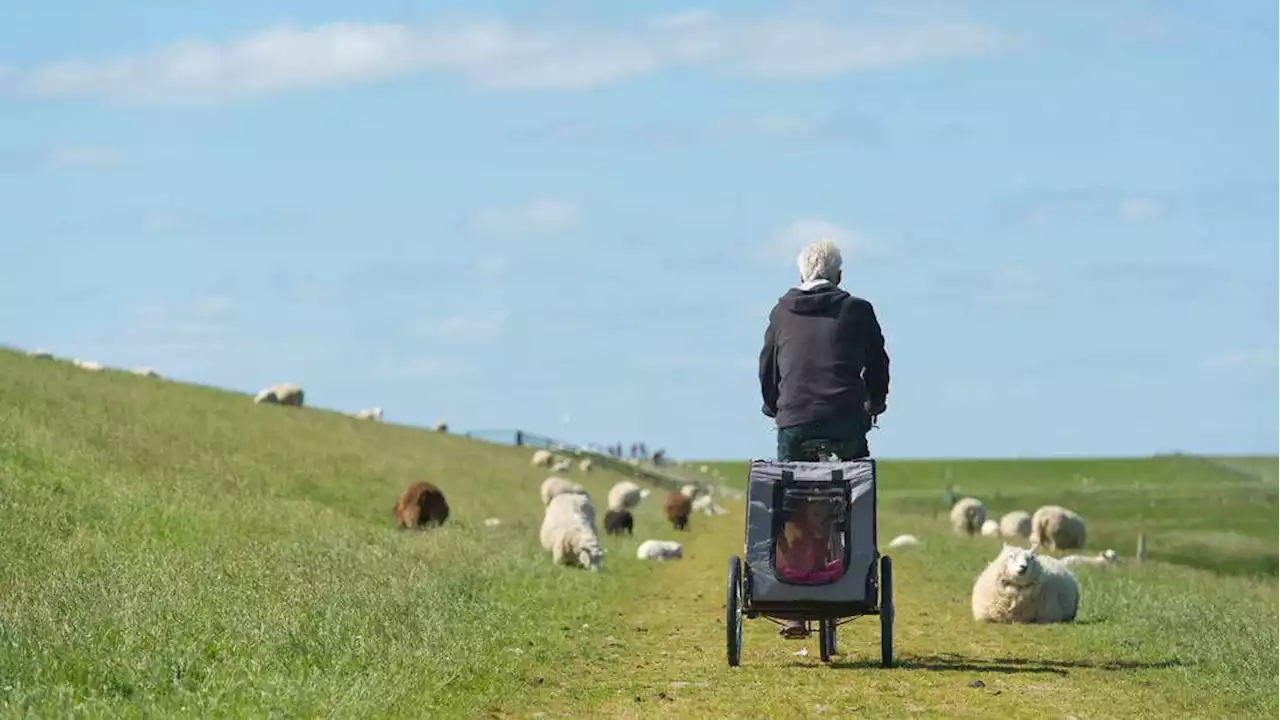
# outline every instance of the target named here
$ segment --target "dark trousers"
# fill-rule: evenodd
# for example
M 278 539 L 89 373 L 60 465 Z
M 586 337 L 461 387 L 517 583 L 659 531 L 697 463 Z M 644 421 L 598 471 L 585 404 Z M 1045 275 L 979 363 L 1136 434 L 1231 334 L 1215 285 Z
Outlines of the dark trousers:
M 811 422 L 777 430 L 777 461 L 819 461 L 817 457 L 803 457 L 799 447 L 803 442 L 814 439 L 824 439 L 834 441 L 833 451 L 843 460 L 851 460 L 870 457 L 867 436 L 871 426 L 870 416 L 860 415 L 850 418 L 835 418 Z

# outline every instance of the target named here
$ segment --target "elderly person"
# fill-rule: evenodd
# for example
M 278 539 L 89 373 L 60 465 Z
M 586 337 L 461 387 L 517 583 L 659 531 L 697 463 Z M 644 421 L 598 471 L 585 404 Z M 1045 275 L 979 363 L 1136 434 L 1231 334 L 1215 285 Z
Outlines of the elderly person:
M 777 459 L 782 461 L 819 459 L 800 456 L 800 445 L 808 439 L 826 439 L 835 442 L 834 452 L 843 460 L 869 457 L 867 436 L 875 416 L 885 412 L 889 381 L 889 363 L 882 332 L 871 303 L 841 290 L 842 256 L 833 240 L 823 239 L 803 247 L 797 259 L 801 284 L 786 291 L 771 312 L 758 362 L 764 414 L 775 419 L 777 431 Z M 807 634 L 802 621 L 784 623 L 780 633 L 789 638 L 802 638 Z

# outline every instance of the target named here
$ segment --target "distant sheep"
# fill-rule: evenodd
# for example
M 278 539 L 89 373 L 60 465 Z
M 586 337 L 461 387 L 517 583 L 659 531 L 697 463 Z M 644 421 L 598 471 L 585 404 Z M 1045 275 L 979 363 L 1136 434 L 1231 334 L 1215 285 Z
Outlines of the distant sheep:
M 978 499 L 967 497 L 955 503 L 950 513 L 950 520 L 954 531 L 958 534 L 971 536 L 979 533 L 988 516 L 985 507 Z
M 1036 548 L 1025 549 L 1005 543 L 999 555 L 984 569 L 975 582 L 971 598 L 971 607 L 975 620 L 996 623 L 1043 623 L 1074 622 L 1078 611 L 1079 587 L 1070 569 L 1055 558 L 1039 555 Z
M 434 430 L 439 433 L 448 433 L 448 426 L 446 422 L 441 421 L 434 426 Z
M 580 471 L 585 472 L 591 472 L 593 467 L 593 463 L 591 458 L 585 458 L 580 461 L 579 466 Z
M 644 496 L 642 489 L 633 481 L 623 480 L 614 484 L 609 491 L 607 498 L 607 508 L 613 510 L 630 510 L 636 508 L 641 502 Z
M 428 526 L 438 526 L 443 524 L 449 515 L 449 507 L 442 492 L 433 484 L 426 482 L 414 482 L 405 487 L 395 505 L 393 514 L 400 529 Z
M 603 552 L 599 545 L 594 508 L 587 494 L 563 493 L 553 497 L 547 505 L 540 533 L 540 539 L 543 549 L 552 552 L 553 563 L 584 568 L 596 573 L 601 569 Z
M 675 530 L 686 530 L 692 507 L 692 500 L 681 492 L 671 492 L 665 497 L 662 509 L 664 517 L 671 522 Z
M 304 403 L 304 390 L 296 384 L 288 383 L 278 383 L 260 391 L 254 398 L 254 402 L 260 404 L 274 404 L 298 407 L 302 407 Z
M 531 460 L 531 465 L 536 466 L 544 466 L 549 467 L 552 463 L 553 456 L 550 451 L 543 449 L 539 449 L 533 453 Z
M 891 540 L 887 546 L 890 549 L 910 547 L 915 547 L 920 545 L 919 539 L 913 535 L 908 534 L 897 536 Z
M 625 509 L 609 509 L 604 516 L 604 524 L 605 532 L 610 535 L 620 535 L 625 531 L 628 536 L 633 534 L 634 519 L 632 513 Z
M 572 462 L 566 458 L 557 458 L 550 468 L 552 473 L 559 473 L 568 472 L 572 466 Z
M 73 365 L 78 368 L 88 371 L 95 372 L 103 371 L 106 367 L 99 362 L 82 360 L 77 358 L 72 361 Z
M 701 494 L 692 500 L 691 508 L 695 511 L 701 512 L 706 515 L 713 516 L 727 514 L 728 511 L 714 502 L 714 498 L 709 494 Z
M 993 519 L 986 519 L 983 523 L 980 529 L 980 534 L 985 537 L 999 537 L 1000 533 L 1000 529 L 999 522 Z
M 1049 505 L 1038 508 L 1032 518 L 1031 543 L 1053 551 L 1084 548 L 1086 537 L 1085 521 L 1077 514 L 1063 507 L 1055 505 Z
M 580 485 L 559 476 L 550 476 L 544 480 L 540 488 L 540 494 L 544 507 L 550 504 L 550 501 L 556 496 L 562 494 L 586 494 L 586 490 Z
M 682 486 L 680 492 L 691 499 L 694 499 L 704 492 L 700 486 L 696 484 L 687 484 Z
M 53 359 L 53 353 L 43 349 L 34 349 L 27 352 L 27 355 L 33 358 L 40 359 Z
M 503 522 L 498 518 L 488 518 L 483 521 L 484 526 L 489 527 L 495 527 L 501 524 Z
M 1001 535 L 1007 538 L 1013 538 L 1018 537 L 1026 539 L 1030 537 L 1032 524 L 1030 514 L 1024 511 L 1016 510 L 1005 514 L 1000 520 L 1000 529 Z
M 381 407 L 375 407 L 360 410 L 353 414 L 353 417 L 357 419 L 367 419 L 382 422 L 383 418 L 383 411 Z
M 682 558 L 682 544 L 675 541 L 651 540 L 643 541 L 637 549 L 637 559 L 644 560 L 670 560 Z
M 132 373 L 143 377 L 155 378 L 159 378 L 159 374 L 152 368 L 148 367 L 139 367 L 131 370 Z
M 1119 562 L 1118 554 L 1112 549 L 1107 549 L 1102 552 L 1092 556 L 1071 555 L 1060 558 L 1060 562 L 1067 567 L 1083 566 L 1098 567 L 1106 567 L 1115 564 Z

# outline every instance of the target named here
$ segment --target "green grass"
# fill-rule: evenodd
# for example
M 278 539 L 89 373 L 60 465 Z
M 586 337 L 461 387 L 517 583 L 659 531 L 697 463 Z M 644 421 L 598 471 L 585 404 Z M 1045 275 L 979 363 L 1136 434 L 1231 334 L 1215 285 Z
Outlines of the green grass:
M 838 663 L 821 667 L 815 641 L 783 642 L 763 618 L 746 622 L 743 668 L 728 669 L 724 660 L 723 603 L 726 560 L 742 548 L 741 502 L 724 501 L 731 515 L 693 518 L 691 532 L 675 534 L 659 517 L 660 491 L 637 510 L 635 539 L 603 538 L 610 551 L 600 575 L 553 566 L 538 544 L 540 470 L 528 466 L 529 452 L 314 410 L 253 405 L 247 396 L 110 372 L 98 374 L 0 351 L 0 710 L 11 716 L 123 716 L 560 717 L 768 717 L 921 715 L 931 717 L 1276 717 L 1277 634 L 1275 484 L 1194 459 L 968 463 L 885 462 L 881 466 L 881 539 L 909 531 L 923 539 L 923 547 L 896 551 L 899 668 L 884 671 L 869 661 L 879 644 L 873 617 L 842 626 Z M 1081 570 L 1082 614 L 1076 626 L 992 627 L 973 623 L 967 602 L 973 578 L 999 547 L 999 540 L 955 538 L 949 531 L 940 497 L 947 466 L 953 481 L 998 512 L 1058 500 L 1087 516 L 1091 550 L 1111 546 L 1129 556 L 1139 527 L 1147 530 L 1153 563 Z M 442 486 L 452 507 L 447 525 L 429 532 L 397 532 L 389 511 L 401 486 L 420 478 Z M 684 541 L 685 560 L 664 564 L 637 562 L 633 548 L 650 536 Z M 600 505 L 615 475 L 576 473 Z M 744 463 L 716 465 L 719 473 L 741 484 Z M 488 516 L 505 520 L 498 528 L 482 526 Z

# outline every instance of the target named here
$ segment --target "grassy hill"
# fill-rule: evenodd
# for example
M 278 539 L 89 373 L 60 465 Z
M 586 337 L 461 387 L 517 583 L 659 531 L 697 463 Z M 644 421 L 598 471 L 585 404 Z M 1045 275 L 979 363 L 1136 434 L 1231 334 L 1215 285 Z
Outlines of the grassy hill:
M 885 671 L 868 662 L 878 646 L 873 618 L 842 627 L 841 656 L 831 668 L 818 664 L 816 641 L 782 641 L 763 618 L 746 623 L 743 668 L 726 668 L 723 647 L 724 573 L 728 556 L 742 551 L 742 504 L 726 501 L 730 515 L 693 518 L 691 533 L 675 533 L 662 523 L 653 497 L 638 509 L 635 539 L 603 538 L 610 551 L 600 575 L 554 567 L 538 545 L 538 486 L 546 473 L 528 465 L 529 452 L 309 409 L 256 406 L 244 395 L 116 373 L 93 373 L 0 351 L 0 707 L 9 715 L 460 717 L 652 717 L 664 715 L 727 717 L 912 715 L 982 717 L 1276 717 L 1277 633 L 1275 485 L 1188 458 L 1102 462 L 882 463 L 881 540 L 909 531 L 924 541 L 922 548 L 896 551 L 900 667 Z M 968 613 L 971 580 L 999 547 L 999 541 L 951 536 L 940 500 L 947 466 L 953 482 L 999 511 L 1055 499 L 1088 517 L 1091 549 L 1112 546 L 1128 557 L 1139 526 L 1147 528 L 1154 563 L 1081 570 L 1082 613 L 1076 626 L 994 627 L 975 624 Z M 421 478 L 441 485 L 453 511 L 445 528 L 427 532 L 397 532 L 389 511 L 401 486 Z M 635 561 L 634 546 L 650 536 L 683 540 L 686 559 L 666 565 Z M 613 474 L 575 474 L 601 506 Z M 733 462 L 717 470 L 741 478 L 745 465 Z

